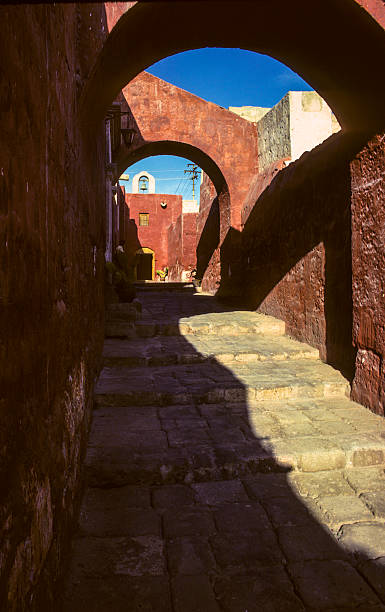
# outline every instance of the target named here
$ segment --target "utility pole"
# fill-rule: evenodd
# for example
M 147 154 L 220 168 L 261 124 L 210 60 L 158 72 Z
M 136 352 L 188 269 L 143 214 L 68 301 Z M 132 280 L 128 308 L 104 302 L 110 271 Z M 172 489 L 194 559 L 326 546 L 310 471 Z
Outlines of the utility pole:
M 184 170 L 185 175 L 186 174 L 190 174 L 191 175 L 190 180 L 192 180 L 192 188 L 193 200 L 195 200 L 195 181 L 197 180 L 200 173 L 200 170 L 197 165 L 196 165 L 192 163 L 187 163 L 188 169 Z

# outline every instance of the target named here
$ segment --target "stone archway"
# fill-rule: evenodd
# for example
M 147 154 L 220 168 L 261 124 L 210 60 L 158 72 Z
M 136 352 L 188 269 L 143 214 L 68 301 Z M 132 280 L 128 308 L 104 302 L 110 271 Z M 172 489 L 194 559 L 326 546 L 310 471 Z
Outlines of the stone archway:
M 370 130 L 379 125 L 384 125 L 385 83 L 380 78 L 385 47 L 383 29 L 356 0 L 325 0 L 321 3 L 298 0 L 288 3 L 284 0 L 241 1 L 236 3 L 211 0 L 197 0 L 193 7 L 200 16 L 199 28 L 191 18 L 191 2 L 182 1 L 122 3 L 120 10 L 113 10 L 110 4 L 106 4 L 107 14 L 113 12 L 111 22 L 117 21 L 103 48 L 83 96 L 83 120 L 91 126 L 102 119 L 108 106 L 122 88 L 147 67 L 163 58 L 179 52 L 208 46 L 241 48 L 269 55 L 288 65 L 316 89 L 334 111 L 341 126 L 352 131 Z M 374 13 L 378 3 L 372 0 Z M 364 45 L 356 44 L 362 38 Z M 365 8 L 369 3 L 361 1 Z
M 248 193 L 250 182 L 258 171 L 257 131 L 254 124 L 219 106 L 211 103 L 147 73 L 143 72 L 126 86 L 119 97 L 122 110 L 130 113 L 127 125 L 134 133 L 134 138 L 128 149 L 123 142 L 116 155 L 119 168 L 123 169 L 126 158 L 140 154 L 144 146 L 163 154 L 181 155 L 190 159 L 202 167 L 212 180 L 220 197 L 225 183 L 229 195 L 228 210 L 221 206 L 221 223 L 223 237 L 230 226 L 240 228 L 242 207 Z
M 201 229 L 197 251 L 197 267 L 200 273 L 200 278 L 208 274 L 216 278 L 220 276 L 220 260 L 219 247 L 227 232 L 231 222 L 231 197 L 226 179 L 220 167 L 203 151 L 187 143 L 164 140 L 166 141 L 140 143 L 129 149 L 122 147 L 118 158 L 116 179 L 129 166 L 145 158 L 158 155 L 174 155 L 188 159 L 199 165 L 211 180 L 214 187 L 214 197 L 209 199 L 207 207 L 199 212 L 199 225 Z
M 80 116 L 85 133 L 93 134 L 95 127 L 100 124 L 109 105 L 123 87 L 154 62 L 178 52 L 209 46 L 241 48 L 267 54 L 289 66 L 309 83 L 323 97 L 334 112 L 343 130 L 340 138 L 334 140 L 335 154 L 334 161 L 325 155 L 325 164 L 336 163 L 336 179 L 343 193 L 340 200 L 341 209 L 346 205 L 347 227 L 353 234 L 345 233 L 346 270 L 349 289 L 349 315 L 352 319 L 352 328 L 349 332 L 349 344 L 357 348 L 356 371 L 353 387 L 355 397 L 378 411 L 384 411 L 384 378 L 383 367 L 372 386 L 372 363 L 384 363 L 383 333 L 385 308 L 373 286 L 382 287 L 385 267 L 382 236 L 384 131 L 385 81 L 379 78 L 385 54 L 385 13 L 382 0 L 325 0 L 321 2 L 271 0 L 228 2 L 198 1 L 194 3 L 200 14 L 200 28 L 190 18 L 191 3 L 187 2 L 142 2 L 121 4 L 117 10 L 106 4 L 107 15 L 114 13 L 112 20 L 115 24 L 102 50 L 82 96 Z M 311 182 L 316 176 L 311 164 L 298 164 L 298 172 L 286 172 L 282 179 L 286 204 L 293 187 L 307 183 L 306 204 L 301 213 L 309 210 L 308 201 L 312 201 L 316 211 L 294 229 L 290 236 L 281 235 L 281 202 L 273 201 L 277 216 L 269 229 L 273 244 L 278 243 L 293 253 L 293 263 L 304 257 L 298 247 L 298 237 L 311 235 L 310 227 L 313 219 L 319 223 L 317 229 L 327 232 L 333 227 L 334 219 L 327 225 L 316 217 L 332 201 L 330 189 L 318 208 L 316 194 L 320 191 L 311 187 Z M 278 281 L 282 288 L 286 277 L 274 281 L 272 271 L 277 269 L 277 249 L 273 247 L 270 256 L 258 274 L 268 281 L 263 298 L 269 296 Z M 302 324 L 296 320 L 293 326 L 301 339 L 310 340 L 312 336 L 311 318 L 305 316 Z M 229 240 L 230 248 L 221 250 L 224 254 L 222 270 L 230 269 L 234 241 Z M 293 314 L 286 307 L 279 311 L 285 320 L 291 320 Z M 261 257 L 266 255 L 266 241 L 263 235 L 260 247 Z M 373 244 L 375 235 L 375 258 L 368 250 L 368 244 Z M 280 308 L 287 302 L 276 294 L 275 298 Z M 329 249 L 332 253 L 339 253 L 340 242 Z M 287 275 L 287 256 L 283 253 L 284 271 Z M 307 298 L 301 298 L 300 319 Z M 298 274 L 297 280 L 303 281 L 305 271 Z M 328 150 L 321 144 L 321 156 Z M 319 277 L 323 287 L 324 278 L 321 270 Z M 233 229 L 230 221 L 228 235 Z M 365 386 L 375 389 L 367 392 Z M 250 258 L 246 253 L 247 266 Z

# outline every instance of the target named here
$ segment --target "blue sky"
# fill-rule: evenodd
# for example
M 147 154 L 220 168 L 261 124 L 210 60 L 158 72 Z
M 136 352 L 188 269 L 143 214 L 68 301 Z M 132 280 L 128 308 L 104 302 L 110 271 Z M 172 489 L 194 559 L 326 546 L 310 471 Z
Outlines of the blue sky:
M 311 90 L 311 87 L 289 68 L 271 57 L 240 49 L 205 48 L 177 54 L 160 61 L 146 70 L 150 73 L 194 94 L 206 100 L 224 107 L 249 105 L 253 106 L 272 107 L 290 90 Z M 131 192 L 131 179 L 138 171 L 147 170 L 157 179 L 156 193 L 181 193 L 185 200 L 192 198 L 191 181 L 187 181 L 183 171 L 187 166 L 188 160 L 171 156 L 159 156 L 142 160 L 126 170 L 130 177 L 130 182 L 123 182 L 127 190 Z

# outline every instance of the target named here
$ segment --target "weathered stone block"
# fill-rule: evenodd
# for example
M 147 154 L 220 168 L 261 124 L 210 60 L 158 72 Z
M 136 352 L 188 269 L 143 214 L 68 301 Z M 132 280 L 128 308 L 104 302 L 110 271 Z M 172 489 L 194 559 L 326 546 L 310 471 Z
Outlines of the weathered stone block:
M 288 568 L 299 594 L 307 607 L 320 610 L 347 609 L 360 606 L 368 610 L 380 605 L 378 598 L 354 568 L 344 561 L 337 560 L 327 561 L 311 561 L 289 564 Z
M 221 612 L 217 603 L 213 589 L 207 576 L 203 575 L 185 576 L 181 575 L 173 578 L 172 583 L 173 598 L 176 612 L 195 612 L 198 610 L 204 610 L 208 612 Z
M 248 501 L 248 496 L 242 484 L 239 480 L 210 482 L 194 484 L 193 488 L 200 503 L 215 506 L 223 503 L 246 502 Z

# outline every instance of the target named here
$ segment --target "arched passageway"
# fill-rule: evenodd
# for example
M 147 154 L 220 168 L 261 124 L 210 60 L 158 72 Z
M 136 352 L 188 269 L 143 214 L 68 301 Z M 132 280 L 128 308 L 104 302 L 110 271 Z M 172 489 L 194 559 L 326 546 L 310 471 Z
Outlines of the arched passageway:
M 191 2 L 138 2 L 127 11 L 127 4 L 121 7 L 122 15 L 108 37 L 83 95 L 84 121 L 91 125 L 101 120 L 109 104 L 124 86 L 147 67 L 165 57 L 182 51 L 209 46 L 242 48 L 269 55 L 288 65 L 314 87 L 334 111 L 343 129 L 356 130 L 372 129 L 384 123 L 385 83 L 380 77 L 385 47 L 382 27 L 355 1 L 325 0 L 321 3 L 310 3 L 305 0 L 296 0 L 292 2 L 263 0 L 256 2 L 248 1 L 220 3 L 214 0 L 194 2 L 194 11 L 200 16 L 199 28 L 191 17 Z M 112 17 L 116 20 L 120 12 L 115 10 Z M 107 5 L 107 13 L 114 10 Z M 363 45 L 357 44 L 362 39 Z
M 104 297 L 105 167 L 105 135 L 103 120 L 105 109 L 126 82 L 161 56 L 204 44 L 248 46 L 247 40 L 261 50 L 291 65 L 329 101 L 346 130 L 378 129 L 378 136 L 356 148 L 343 164 L 344 185 L 338 168 L 329 173 L 330 154 L 322 167 L 316 153 L 311 156 L 323 173 L 314 178 L 306 160 L 281 175 L 254 219 L 258 229 L 267 209 L 265 226 L 270 248 L 250 230 L 249 237 L 255 248 L 248 270 L 256 287 L 260 277 L 279 283 L 271 296 L 284 319 L 288 312 L 287 282 L 271 273 L 277 270 L 277 244 L 290 253 L 297 309 L 290 312 L 293 327 L 305 333 L 317 321 L 306 291 L 317 288 L 322 323 L 322 284 L 315 252 L 295 264 L 301 234 L 310 235 L 309 216 L 317 226 L 313 232 L 329 244 L 329 258 L 336 258 L 330 291 L 341 285 L 340 272 L 341 234 L 333 243 L 329 229 L 336 228 L 331 189 L 338 200 L 343 226 L 351 228 L 351 235 L 344 241 L 347 284 L 352 290 L 353 333 L 350 340 L 357 350 L 354 396 L 379 413 L 384 413 L 384 341 L 385 309 L 384 299 L 385 257 L 383 246 L 385 138 L 381 132 L 385 83 L 381 80 L 385 33 L 358 4 L 384 12 L 383 0 L 326 0 L 319 2 L 262 0 L 255 2 L 194 2 L 200 11 L 200 28 L 191 18 L 191 2 L 139 3 L 108 38 L 105 12 L 122 14 L 132 3 L 97 4 L 65 3 L 2 7 L 1 66 L 2 79 L 0 188 L 2 208 L 2 309 L 4 347 L 1 366 L 5 398 L 2 402 L 2 567 L 0 607 L 11 610 L 47 610 L 57 608 L 59 573 L 63 566 L 81 483 L 80 474 L 93 400 L 92 389 L 99 367 L 102 342 Z M 298 212 L 284 243 L 282 210 L 293 216 L 287 192 L 293 179 L 301 190 L 301 198 L 295 196 Z M 83 113 L 92 129 L 89 143 L 79 128 L 78 101 L 84 86 Z M 324 226 L 329 235 L 320 235 L 318 213 L 326 206 L 332 213 Z M 151 446 L 165 435 L 139 433 L 139 445 L 148 434 Z M 92 558 L 106 562 L 106 553 L 99 546 Z M 130 572 L 124 543 L 121 570 Z M 277 190 L 286 207 L 275 197 L 275 209 L 267 204 Z M 357 461 L 366 461 L 353 436 Z M 113 490 L 120 494 L 121 474 L 119 468 Z M 383 447 L 374 449 L 370 460 L 377 462 Z M 157 526 L 149 516 L 152 543 Z M 338 577 L 334 583 L 342 596 L 345 591 Z M 188 13 L 177 31 L 174 20 Z M 165 599 L 157 589 L 155 608 Z M 314 530 L 307 539 L 314 554 Z M 114 575 L 112 587 L 116 587 L 124 577 Z M 124 591 L 123 609 L 133 593 Z M 240 540 L 237 536 L 230 550 L 230 558 Z M 382 440 L 372 432 L 364 440 Z M 143 594 L 143 583 L 137 582 L 137 592 Z M 105 587 L 99 573 L 95 584 Z M 202 583 L 195 583 L 194 592 L 200 592 Z M 333 609 L 350 606 L 340 601 Z M 191 437 L 191 420 L 185 430 Z M 359 583 L 357 573 L 350 584 Z M 119 516 L 119 525 L 129 524 Z M 384 548 L 375 558 L 384 558 Z M 292 516 L 298 519 L 297 504 Z M 138 517 L 143 525 L 143 509 Z M 353 604 L 366 607 L 362 600 Z M 245 593 L 245 582 L 238 587 Z M 254 259 L 260 267 L 252 269 Z
M 213 181 L 221 204 L 221 224 L 224 236 L 230 225 L 239 229 L 241 220 L 241 211 L 249 189 L 250 182 L 258 172 L 257 132 L 254 124 L 215 104 L 210 103 L 173 85 L 144 72 L 126 86 L 119 97 L 121 108 L 130 113 L 127 128 L 134 130 L 134 138 L 128 149 L 123 143 L 116 155 L 118 169 L 122 170 L 143 152 L 151 155 L 168 153 L 189 158 L 200 166 Z M 223 191 L 228 191 L 228 197 L 224 202 L 222 196 Z
M 378 363 L 378 355 L 384 356 L 384 347 L 377 329 L 382 329 L 385 321 L 385 309 L 372 293 L 373 286 L 382 287 L 382 273 L 385 263 L 381 247 L 381 165 L 383 157 L 383 142 L 381 135 L 365 148 L 372 134 L 383 132 L 384 124 L 385 82 L 379 78 L 385 53 L 384 14 L 382 3 L 377 0 L 326 0 L 320 4 L 299 0 L 291 3 L 263 0 L 256 2 L 221 3 L 209 1 L 195 3 L 200 15 L 199 29 L 189 18 L 190 2 L 128 3 L 117 9 L 107 6 L 107 20 L 115 24 L 96 63 L 82 97 L 84 125 L 94 126 L 101 120 L 108 105 L 124 86 L 144 69 L 160 59 L 181 51 L 208 46 L 239 47 L 267 54 L 285 63 L 306 80 L 325 99 L 336 115 L 345 133 L 360 133 L 356 147 L 343 137 L 335 142 L 337 153 L 335 193 L 339 195 L 339 210 L 346 210 L 344 228 L 352 228 L 352 234 L 330 240 L 336 220 L 327 223 L 318 217 L 320 207 L 317 196 L 328 183 L 334 161 L 313 181 L 313 157 L 301 165 L 300 180 L 305 185 L 306 219 L 301 211 L 301 225 L 289 234 L 283 230 L 286 223 L 279 210 L 268 236 L 259 237 L 258 276 L 250 263 L 249 253 L 237 257 L 241 249 L 240 237 L 229 225 L 221 230 L 221 237 L 227 236 L 225 249 L 222 239 L 220 268 L 234 279 L 240 270 L 242 286 L 250 286 L 250 274 L 256 286 L 259 277 L 270 280 L 255 306 L 277 311 L 275 302 L 278 294 L 273 283 L 274 273 L 282 264 L 276 257 L 285 258 L 285 249 L 299 265 L 288 281 L 288 273 L 278 283 L 284 290 L 278 299 L 280 316 L 291 323 L 291 330 L 301 339 L 317 343 L 326 359 L 336 350 L 343 356 L 346 342 L 331 351 L 328 347 L 337 339 L 328 330 L 327 317 L 337 319 L 341 315 L 325 303 L 325 252 L 319 257 L 320 267 L 316 274 L 317 282 L 310 282 L 311 293 L 298 296 L 297 287 L 304 283 L 312 253 L 303 257 L 303 236 L 313 235 L 315 222 L 331 254 L 338 254 L 343 246 L 345 263 L 343 267 L 349 307 L 349 352 L 352 345 L 358 350 L 355 362 L 356 376 L 353 385 L 355 396 L 376 410 L 383 411 L 383 374 L 379 374 L 372 390 L 370 363 Z M 288 172 L 284 196 L 290 202 L 291 181 L 296 173 Z M 294 314 L 285 297 L 288 287 L 299 309 Z M 311 313 L 320 295 L 319 321 L 314 325 Z M 374 260 L 366 245 L 374 243 L 376 252 Z M 338 276 L 332 279 L 333 293 L 340 284 Z M 369 208 L 374 212 L 368 225 L 367 214 Z M 184 24 L 184 28 L 175 28 L 175 24 Z M 221 273 L 221 287 L 225 277 Z M 287 272 L 287 261 L 282 268 Z M 321 210 L 326 208 L 323 200 Z
M 212 181 L 219 196 L 225 197 L 228 192 L 228 187 L 224 176 L 219 166 L 208 155 L 198 148 L 187 143 L 168 140 L 146 143 L 142 143 L 129 149 L 122 148 L 117 164 L 117 179 L 127 167 L 139 161 L 149 157 L 160 155 L 173 155 L 187 159 L 195 163 L 206 172 Z
M 117 178 L 129 166 L 141 160 L 158 155 L 173 155 L 191 160 L 199 166 L 205 172 L 212 182 L 216 193 L 205 210 L 201 210 L 198 221 L 198 228 L 197 261 L 198 277 L 202 278 L 207 270 L 209 263 L 215 255 L 210 274 L 216 277 L 220 277 L 220 258 L 218 249 L 221 239 L 221 228 L 227 231 L 230 224 L 231 203 L 228 185 L 220 167 L 202 150 L 187 143 L 165 140 L 165 141 L 138 143 L 133 145 L 130 149 L 123 147 L 119 150 L 117 165 Z

